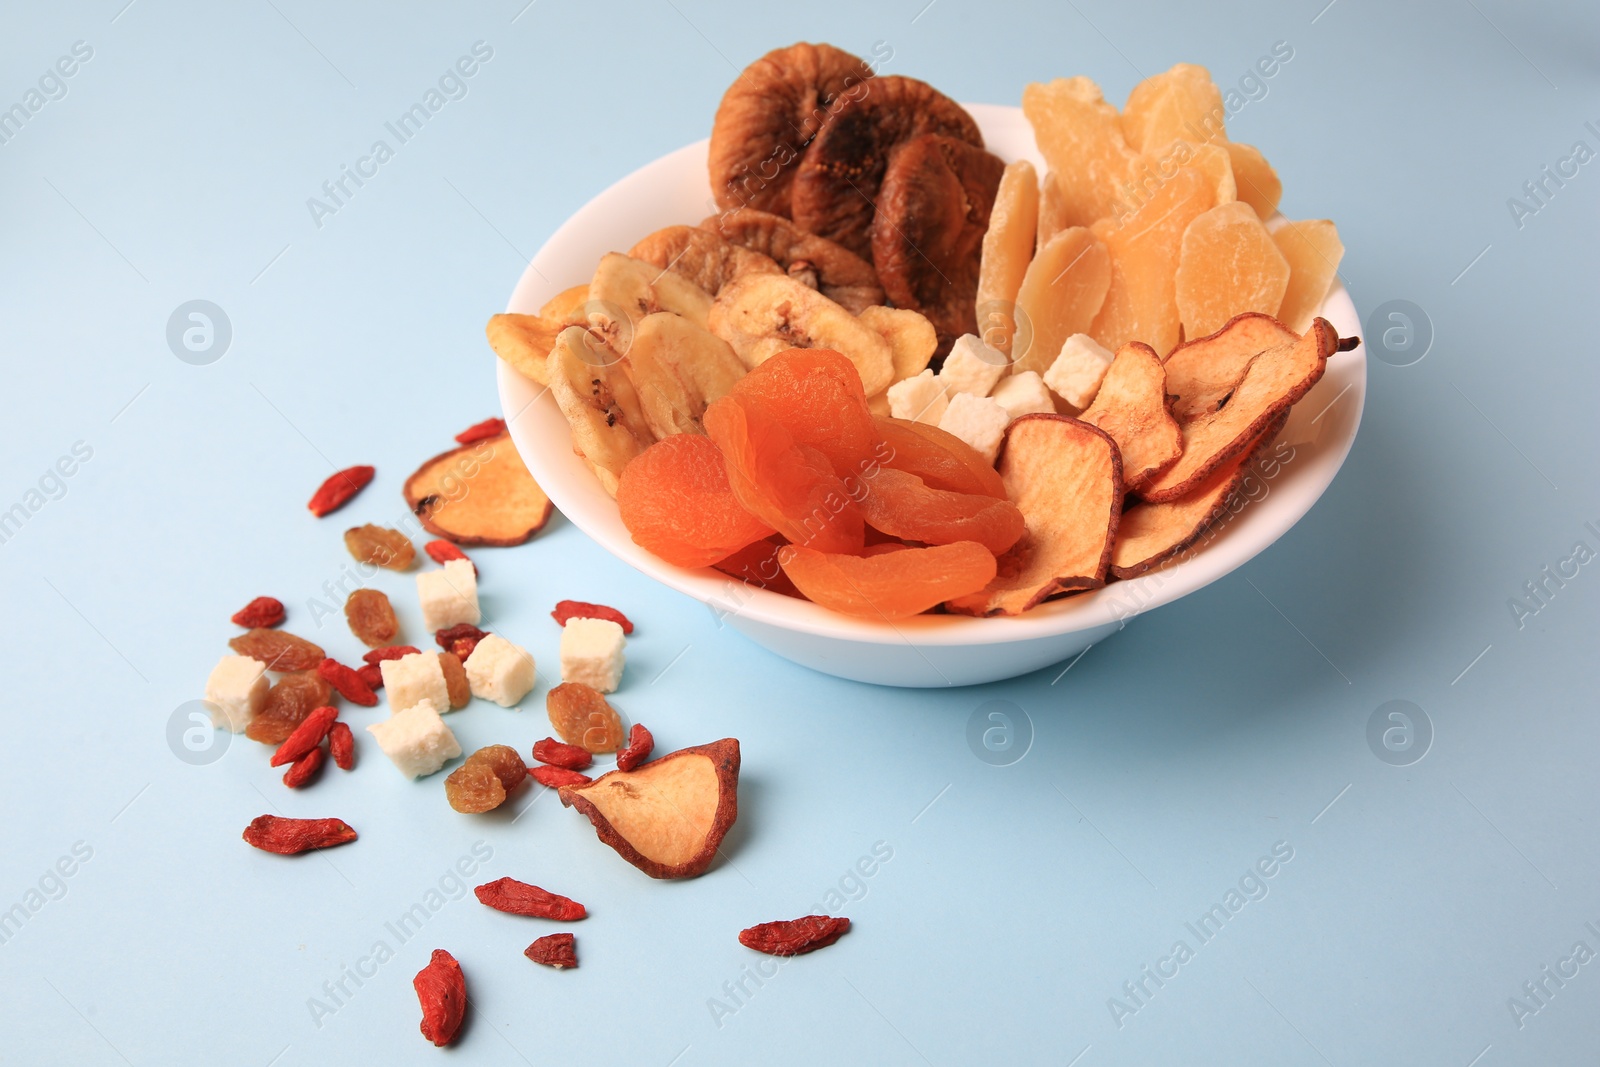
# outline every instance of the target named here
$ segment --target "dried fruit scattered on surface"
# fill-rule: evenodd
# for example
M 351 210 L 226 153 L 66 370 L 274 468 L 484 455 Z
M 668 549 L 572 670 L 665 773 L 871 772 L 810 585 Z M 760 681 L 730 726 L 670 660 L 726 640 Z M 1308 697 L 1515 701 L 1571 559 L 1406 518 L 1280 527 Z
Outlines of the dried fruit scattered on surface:
M 599 691 L 583 683 L 569 682 L 552 687 L 547 694 L 546 702 L 549 719 L 558 736 L 568 744 L 579 746 L 594 754 L 614 752 L 624 741 L 621 718 Z
M 415 549 L 410 539 L 398 531 L 372 524 L 347 529 L 344 536 L 346 546 L 352 556 L 360 562 L 371 563 L 390 570 L 403 571 L 409 569 L 415 558 Z
M 739 942 L 747 947 L 770 955 L 781 956 L 794 956 L 808 953 L 832 944 L 851 928 L 851 921 L 847 918 L 822 915 L 808 915 L 797 919 L 769 922 L 756 925 L 739 932 Z
M 314 710 L 293 731 L 271 758 L 270 765 L 275 767 L 294 762 L 319 745 L 328 732 L 337 716 L 337 710 L 329 705 Z
M 399 624 L 391 603 L 384 592 L 368 588 L 354 590 L 348 597 L 344 606 L 344 613 L 352 633 L 371 649 L 390 645 L 399 633 Z
M 326 655 L 319 646 L 286 631 L 263 628 L 254 628 L 229 640 L 229 646 L 235 653 L 259 660 L 271 671 L 287 673 L 315 669 Z
M 554 766 L 541 765 L 530 767 L 527 772 L 534 780 L 547 787 L 552 788 L 584 784 L 593 781 L 591 777 L 576 771 Z
M 575 936 L 570 933 L 555 933 L 538 938 L 525 949 L 524 954 L 532 961 L 558 969 L 576 968 L 578 964 L 575 948 Z
M 313 819 L 288 818 L 272 815 L 262 815 L 253 820 L 244 832 L 243 837 L 247 843 L 260 850 L 287 855 L 336 846 L 355 841 L 358 835 L 347 823 L 335 818 Z
M 458 547 L 449 541 L 440 539 L 436 539 L 425 544 L 424 549 L 428 556 L 437 563 L 442 565 L 453 560 L 463 560 L 472 562 L 468 556 Z M 474 562 L 473 567 L 475 576 L 478 571 Z
M 709 438 L 696 434 L 676 434 L 658 441 L 632 460 L 623 471 L 617 490 L 617 503 L 623 521 L 634 541 L 667 561 L 686 567 L 706 566 L 745 545 L 771 534 L 772 528 L 745 508 L 731 489 L 722 454 Z
M 564 896 L 549 892 L 537 886 L 508 877 L 501 878 L 476 887 L 474 891 L 480 902 L 491 908 L 507 913 L 570 922 L 584 919 L 587 914 L 585 906 Z
M 314 709 L 330 704 L 334 696 L 333 688 L 314 669 L 284 674 L 269 691 L 261 707 L 246 729 L 246 736 L 255 741 L 276 746 L 283 743 L 293 731 Z
M 672 752 L 631 771 L 615 770 L 587 784 L 560 788 L 561 803 L 576 808 L 590 820 L 600 840 L 649 876 L 668 879 L 698 876 L 709 868 L 727 831 L 737 819 L 740 752 L 738 740 L 729 738 Z
M 343 770 L 351 770 L 354 765 L 354 744 L 353 735 L 347 723 L 337 720 L 330 729 L 328 736 L 329 752 L 336 765 Z
M 430 962 L 414 977 L 413 984 L 422 1012 L 420 1028 L 424 1037 L 437 1047 L 444 1047 L 453 1041 L 464 1018 L 467 1002 L 465 979 L 458 961 L 447 950 L 437 949 L 432 952 Z
M 653 735 L 642 723 L 634 723 L 630 729 L 627 745 L 617 751 L 616 760 L 617 768 L 624 771 L 631 771 L 648 759 L 653 749 L 654 743 Z
M 481 813 L 498 808 L 527 774 L 526 766 L 515 749 L 504 745 L 491 745 L 477 750 L 459 767 L 446 777 L 445 786 L 448 801 L 454 810 L 465 813 Z
M 371 466 L 355 466 L 336 472 L 321 484 L 308 504 L 308 508 L 319 518 L 325 516 L 343 506 L 373 479 L 376 469 Z
M 461 623 L 435 632 L 436 643 L 443 649 L 453 653 L 464 663 L 471 655 L 477 645 L 488 633 L 471 624 Z
M 406 655 L 415 654 L 419 652 L 418 648 L 408 645 L 396 645 L 373 649 L 363 654 L 363 660 L 370 665 L 376 665 L 386 660 L 399 659 Z
M 318 674 L 334 688 L 344 698 L 354 704 L 367 707 L 376 706 L 378 699 L 375 692 L 357 671 L 330 658 L 325 658 L 318 666 Z
M 462 545 L 510 546 L 524 543 L 547 522 L 552 510 L 551 502 L 531 476 L 507 434 L 473 442 L 431 458 L 407 479 L 403 490 L 408 505 L 429 533 Z
M 324 748 L 318 747 L 313 749 L 296 759 L 283 776 L 283 784 L 290 788 L 301 788 L 313 778 L 321 767 L 325 759 Z
M 996 575 L 996 556 L 985 547 L 973 541 L 960 541 L 945 545 L 905 549 L 867 557 L 825 553 L 798 546 L 789 546 L 779 553 L 786 573 L 810 600 L 842 613 L 873 620 L 897 619 L 919 614 L 945 601 L 972 594 L 984 588 Z
M 469 680 L 464 668 L 462 660 L 453 651 L 437 652 L 442 673 L 445 679 L 449 703 L 452 710 L 463 708 L 470 702 L 472 694 Z
M 365 684 L 375 693 L 383 687 L 383 683 L 380 665 L 376 663 L 365 663 L 360 667 L 356 669 L 356 673 Z
M 455 435 L 456 442 L 461 445 L 468 445 L 480 440 L 497 437 L 506 433 L 507 428 L 504 420 L 498 417 L 490 417 L 466 429 Z
M 231 617 L 232 622 L 247 629 L 268 628 L 275 626 L 282 622 L 285 616 L 284 606 L 279 600 L 266 596 L 255 598 Z
M 631 634 L 634 628 L 633 623 L 620 611 L 605 605 L 573 600 L 562 600 L 557 603 L 550 615 L 563 627 L 569 619 L 576 617 L 605 619 L 616 622 L 621 626 L 625 635 Z
M 588 751 L 580 746 L 559 742 L 552 738 L 546 738 L 535 743 L 532 752 L 534 760 L 549 765 L 575 771 L 580 771 L 592 765 L 592 756 Z

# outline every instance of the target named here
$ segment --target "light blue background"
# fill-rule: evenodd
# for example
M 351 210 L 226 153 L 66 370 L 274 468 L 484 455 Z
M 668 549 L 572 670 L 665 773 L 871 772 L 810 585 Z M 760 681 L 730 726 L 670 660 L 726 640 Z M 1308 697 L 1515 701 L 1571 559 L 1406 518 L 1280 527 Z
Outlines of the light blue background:
M 481 1063 L 1043 1063 L 1545 1064 L 1589 1062 L 1600 1036 L 1600 963 L 1590 963 L 1519 1029 L 1506 1001 L 1598 926 L 1595 643 L 1600 565 L 1590 564 L 1519 630 L 1506 602 L 1597 528 L 1594 322 L 1599 164 L 1589 164 L 1519 229 L 1505 202 L 1600 123 L 1594 12 L 1493 0 L 1197 5 L 802 4 L 781 9 L 675 0 L 613 8 L 548 0 L 442 5 L 80 1 L 8 6 L 0 46 L 0 106 L 9 106 L 80 39 L 94 55 L 0 152 L 5 396 L 0 508 L 16 503 L 79 440 L 94 454 L 0 551 L 7 772 L 1 779 L 0 909 L 18 902 L 78 841 L 93 854 L 0 950 L 1 1060 L 76 1064 L 430 1062 L 409 980 L 435 945 L 451 947 L 468 972 L 474 1008 L 456 1054 Z M 639 623 L 618 705 L 671 748 L 735 734 L 745 746 L 740 818 L 721 865 L 689 883 L 652 883 L 595 841 L 587 823 L 545 796 L 523 815 L 457 816 L 435 780 L 405 783 L 360 733 L 360 766 L 293 795 L 244 739 L 207 767 L 175 759 L 163 733 L 173 709 L 199 695 L 241 603 L 267 591 L 290 604 L 290 625 L 348 661 L 360 651 L 337 618 L 315 629 L 305 603 L 348 562 L 338 532 L 400 515 L 403 476 L 497 404 L 483 328 L 543 239 L 588 196 L 661 153 L 703 136 L 735 67 L 797 38 L 894 49 L 885 71 L 923 77 L 958 99 L 1015 104 L 1026 81 L 1084 73 L 1119 103 L 1139 77 L 1187 59 L 1232 84 L 1279 40 L 1295 54 L 1229 131 L 1263 147 L 1283 178 L 1289 216 L 1335 218 L 1349 249 L 1341 271 L 1363 315 L 1393 298 L 1422 306 L 1436 336 L 1425 360 L 1401 369 L 1372 360 L 1365 422 L 1345 470 L 1306 520 L 1248 567 L 1093 648 L 1075 665 L 980 689 L 900 692 L 841 682 L 787 665 L 609 558 L 559 517 L 527 547 L 479 551 L 489 625 L 532 648 L 548 680 L 557 656 L 552 601 L 575 596 L 621 605 Z M 553 926 L 451 901 L 319 1027 L 306 1002 L 360 957 L 479 840 L 494 852 L 471 883 L 510 873 L 586 901 L 577 973 L 535 968 L 520 949 Z M 707 1005 L 756 958 L 734 942 L 739 927 L 810 910 L 880 840 L 894 851 L 847 909 L 857 928 L 834 948 L 786 966 L 719 1025 Z M 315 227 L 305 203 L 480 39 L 494 57 L 337 215 Z M 1155 961 L 1277 841 L 1294 859 L 1120 1029 L 1106 1002 Z M 244 847 L 239 830 L 268 809 L 348 818 L 363 834 L 358 845 L 288 862 Z M 232 320 L 232 347 L 209 367 L 180 363 L 164 341 L 172 309 L 195 297 L 216 301 Z M 1010 767 L 981 763 L 965 742 L 968 716 L 989 699 L 1011 700 L 1032 721 L 1032 749 Z M 1368 716 L 1393 698 L 1421 706 L 1437 735 L 1420 763 L 1390 767 L 1367 747 Z M 451 720 L 465 747 L 543 737 L 542 684 L 521 715 L 478 703 Z M 376 463 L 377 482 L 336 519 L 312 521 L 303 503 L 333 464 Z M 421 636 L 409 576 L 383 575 L 409 636 Z

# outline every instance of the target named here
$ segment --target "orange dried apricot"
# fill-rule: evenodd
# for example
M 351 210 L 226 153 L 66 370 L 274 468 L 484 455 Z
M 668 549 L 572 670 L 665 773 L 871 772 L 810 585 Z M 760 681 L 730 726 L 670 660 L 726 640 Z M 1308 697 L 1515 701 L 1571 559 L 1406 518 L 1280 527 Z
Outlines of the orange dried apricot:
M 814 448 L 827 456 L 836 474 L 843 478 L 861 474 L 871 463 L 877 437 L 859 372 L 850 360 L 834 350 L 797 348 L 776 355 L 747 372 L 728 392 L 749 409 L 757 409 L 784 427 L 796 443 Z
M 658 441 L 628 463 L 619 481 L 617 498 L 620 514 L 634 541 L 669 562 L 686 567 L 705 567 L 750 543 L 770 535 L 774 530 L 741 505 L 731 489 L 723 457 L 713 440 L 698 434 L 673 434 Z
M 976 592 L 992 581 L 996 573 L 996 557 L 980 543 L 963 541 L 946 545 L 911 548 L 868 556 L 827 553 L 795 545 L 786 546 L 780 554 L 785 571 L 808 598 L 832 610 L 869 619 L 894 619 L 916 615 L 954 597 Z
M 876 530 L 912 541 L 938 545 L 975 540 L 997 556 L 1015 544 L 1025 531 L 1025 520 L 1014 503 L 981 494 L 971 494 L 932 489 L 917 475 L 885 467 L 867 480 L 868 491 L 861 502 L 866 521 Z
M 916 475 L 932 488 L 954 492 L 978 494 L 1005 499 L 1007 494 L 999 474 L 976 450 L 954 435 L 927 424 L 887 417 L 877 417 L 874 421 L 878 433 L 885 443 L 889 454 L 882 460 L 882 466 Z
M 785 595 L 804 599 L 802 595 L 783 571 L 778 559 L 781 543 L 771 538 L 753 542 L 713 564 L 716 569 L 749 585 Z
M 797 442 L 782 424 L 767 415 L 757 404 L 729 394 L 710 404 L 704 415 L 705 431 L 721 450 L 733 495 L 747 509 L 792 542 L 808 545 L 821 551 L 850 552 L 863 546 L 863 520 L 858 506 L 824 454 Z

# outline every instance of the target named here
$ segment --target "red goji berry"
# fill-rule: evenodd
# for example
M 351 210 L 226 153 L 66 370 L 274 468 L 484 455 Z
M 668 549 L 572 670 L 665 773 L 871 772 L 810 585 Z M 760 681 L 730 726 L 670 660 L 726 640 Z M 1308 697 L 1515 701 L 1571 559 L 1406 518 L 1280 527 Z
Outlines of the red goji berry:
M 456 654 L 463 663 L 469 658 L 476 646 L 489 633 L 470 624 L 463 623 L 437 631 L 434 636 L 440 647 Z
M 347 771 L 353 769 L 354 759 L 354 748 L 353 735 L 348 725 L 342 721 L 336 721 L 330 729 L 328 737 L 330 755 L 339 768 Z
M 398 659 L 405 655 L 418 653 L 420 649 L 409 645 L 396 645 L 373 649 L 363 654 L 363 659 L 366 664 L 376 665 L 386 660 Z
M 283 777 L 284 784 L 290 788 L 300 788 L 310 780 L 321 767 L 325 759 L 324 749 L 320 746 L 310 750 L 294 762 L 285 773 Z
M 593 778 L 575 771 L 553 766 L 534 766 L 528 768 L 528 774 L 541 784 L 551 788 L 566 786 L 588 784 Z
M 378 698 L 371 688 L 355 670 L 330 658 L 324 658 L 317 668 L 318 674 L 345 698 L 355 704 L 368 707 L 375 706 L 378 702 Z
M 282 744 L 271 758 L 270 765 L 275 767 L 294 762 L 319 745 L 337 717 L 337 709 L 331 706 L 325 706 L 312 710 Z
M 308 503 L 308 507 L 316 517 L 324 517 L 341 507 L 372 481 L 376 470 L 373 466 L 358 465 L 337 472 L 325 480 Z
M 500 436 L 506 432 L 506 423 L 500 417 L 491 417 L 478 423 L 455 435 L 455 440 L 461 445 L 468 445 L 478 441 Z
M 619 770 L 630 771 L 648 759 L 653 749 L 653 735 L 643 724 L 635 723 L 630 730 L 627 745 L 616 752 L 616 763 Z
M 374 693 L 383 686 L 381 667 L 377 664 L 364 664 L 360 667 L 355 669 L 356 674 Z
M 604 605 L 572 600 L 561 600 L 550 614 L 563 627 L 569 619 L 576 617 L 604 619 L 618 623 L 626 634 L 632 634 L 634 627 L 630 620 L 620 611 Z
M 578 963 L 575 951 L 575 936 L 570 933 L 557 933 L 538 938 L 523 953 L 532 961 L 559 969 L 576 968 Z
M 435 949 L 429 963 L 414 977 L 413 984 L 422 1010 L 421 1031 L 424 1037 L 439 1048 L 448 1045 L 454 1038 L 463 1020 L 467 1000 L 464 976 L 457 960 L 447 950 Z
M 424 547 L 427 554 L 436 562 L 442 565 L 450 561 L 459 560 L 472 562 L 468 556 L 456 545 L 446 540 L 435 540 L 427 543 Z M 479 573 L 475 563 L 473 567 L 475 576 Z
M 764 923 L 743 930 L 739 935 L 740 943 L 755 950 L 777 956 L 793 956 L 807 953 L 832 944 L 851 928 L 849 918 L 809 915 L 797 919 Z
M 552 738 L 546 738 L 534 744 L 532 753 L 535 760 L 545 764 L 573 771 L 579 771 L 590 766 L 592 762 L 592 755 L 582 747 L 557 741 Z
M 262 815 L 253 820 L 244 832 L 243 837 L 247 843 L 258 849 L 279 854 L 295 854 L 310 850 L 332 847 L 355 841 L 357 837 L 356 831 L 343 821 L 335 818 L 313 819 L 288 818 L 272 815 Z
M 264 628 L 275 626 L 283 621 L 285 617 L 284 605 L 277 599 L 265 595 L 255 598 L 231 617 L 232 622 L 247 629 Z
M 588 913 L 583 905 L 566 897 L 551 893 L 539 887 L 507 877 L 475 887 L 475 893 L 480 902 L 499 911 L 521 915 L 553 919 L 566 922 L 582 920 Z

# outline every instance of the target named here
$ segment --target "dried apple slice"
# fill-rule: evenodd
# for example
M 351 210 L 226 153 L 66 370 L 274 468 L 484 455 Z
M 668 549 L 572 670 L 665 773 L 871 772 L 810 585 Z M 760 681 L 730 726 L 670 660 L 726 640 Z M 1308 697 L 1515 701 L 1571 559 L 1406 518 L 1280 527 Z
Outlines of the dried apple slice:
M 1226 462 L 1247 448 L 1280 414 L 1286 411 L 1322 377 L 1327 359 L 1340 345 L 1336 330 L 1325 320 L 1317 317 L 1305 335 L 1292 345 L 1261 350 L 1250 360 L 1235 386 L 1216 407 L 1178 418 L 1184 441 L 1184 452 L 1176 464 L 1145 487 L 1139 494 L 1148 503 L 1175 501 L 1198 488 Z
M 1027 528 L 1022 540 L 1000 559 L 997 577 L 981 591 L 946 602 L 951 612 L 978 616 L 1019 614 L 1054 595 L 1100 588 L 1104 582 L 1119 521 L 1123 492 L 1120 454 L 1111 437 L 1099 428 L 1066 416 L 1031 413 L 1012 422 L 1001 450 L 999 472 L 1011 500 L 1021 509 Z
M 1182 420 L 1216 408 L 1232 391 L 1253 359 L 1266 350 L 1294 344 L 1301 336 L 1273 316 L 1260 313 L 1245 313 L 1234 317 L 1217 333 L 1187 341 L 1173 350 L 1164 361 L 1167 394 L 1173 398 L 1170 408 L 1175 418 Z
M 1130 579 L 1158 567 L 1189 549 L 1230 506 L 1233 494 L 1248 473 L 1249 465 L 1262 448 L 1274 440 L 1288 418 L 1286 413 L 1277 417 L 1272 425 L 1244 451 L 1221 467 L 1204 483 L 1187 495 L 1166 503 L 1139 503 L 1125 510 L 1120 519 L 1110 567 L 1111 574 L 1118 579 Z
M 529 473 L 507 433 L 449 450 L 425 462 L 404 484 L 404 494 L 410 508 L 427 531 L 460 545 L 509 546 L 523 543 L 547 523 L 553 505 Z
M 707 744 L 675 751 L 629 771 L 615 770 L 587 783 L 559 788 L 562 805 L 575 808 L 590 819 L 600 840 L 650 877 L 667 879 L 693 877 L 703 873 L 713 861 L 723 837 L 736 820 L 740 748 L 737 739 L 727 738 Z
M 1166 408 L 1166 372 L 1154 349 L 1135 341 L 1120 348 L 1092 404 L 1078 418 L 1106 431 L 1116 443 L 1120 452 L 1125 488 L 1134 492 L 1174 464 L 1182 453 L 1182 436 L 1178 424 Z

